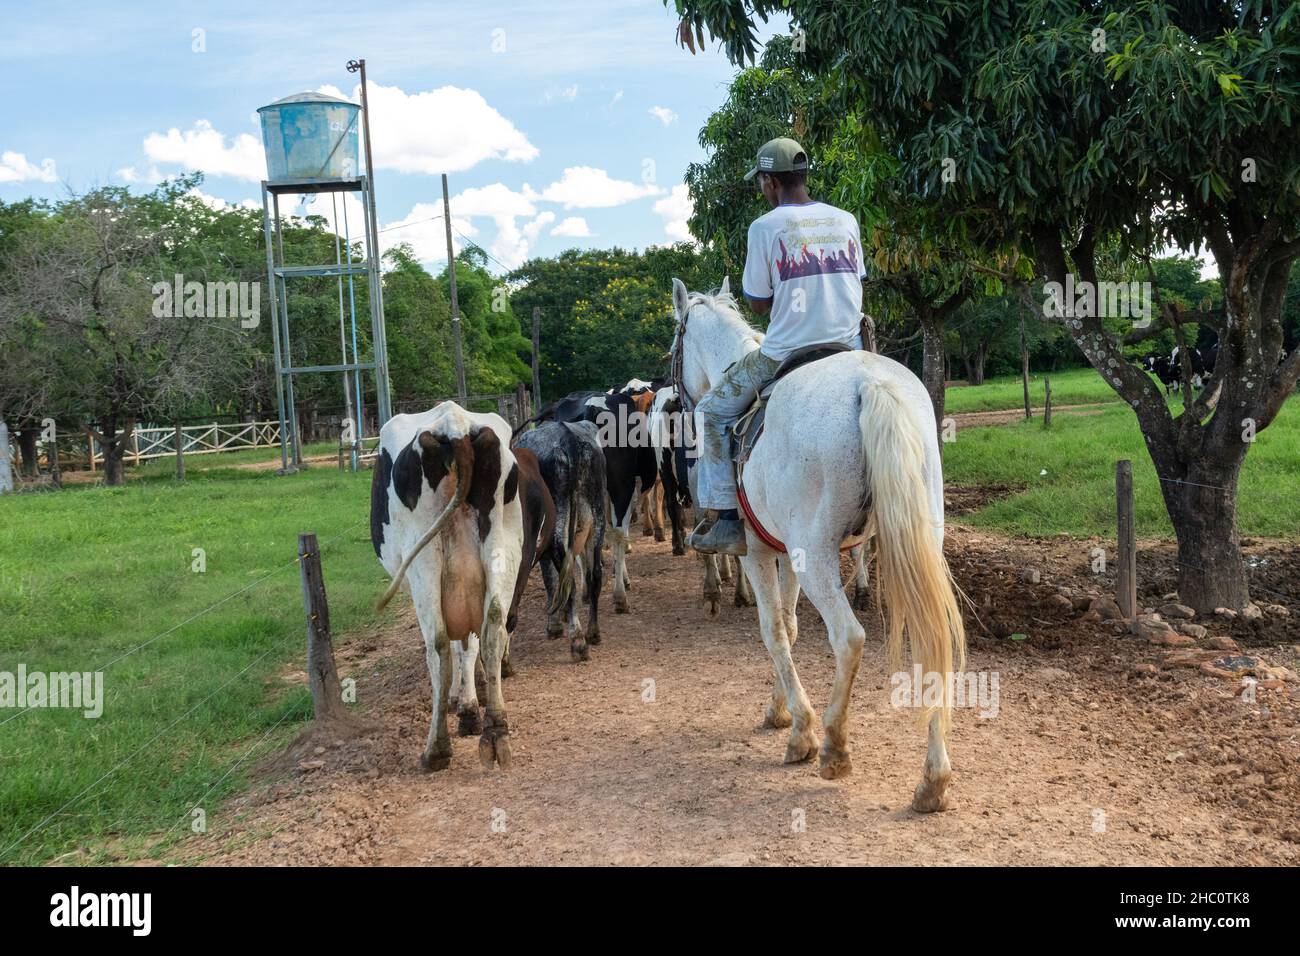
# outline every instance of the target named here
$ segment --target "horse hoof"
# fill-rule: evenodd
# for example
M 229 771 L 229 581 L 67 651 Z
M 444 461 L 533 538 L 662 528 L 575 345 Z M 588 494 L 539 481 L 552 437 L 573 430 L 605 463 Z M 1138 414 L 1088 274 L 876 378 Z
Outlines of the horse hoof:
M 642 533 L 642 537 L 649 537 L 655 534 L 654 530 L 651 528 L 643 528 Z
M 852 771 L 852 764 L 849 754 L 845 751 L 828 751 L 823 749 L 821 753 L 819 773 L 822 778 L 828 780 L 835 780 L 849 775 Z
M 654 538 L 656 542 L 662 542 L 666 540 L 665 533 L 661 530 L 656 530 L 654 533 Z
M 462 711 L 458 715 L 458 736 L 465 737 L 473 736 L 480 733 L 482 729 L 482 725 L 478 708 L 476 707 L 471 710 Z
M 792 722 L 790 714 L 784 709 L 778 711 L 769 706 L 765 712 L 762 727 L 769 729 L 783 729 L 791 726 Z
M 509 658 L 505 658 L 502 662 L 501 667 L 501 676 L 503 679 L 508 678 L 513 676 L 515 672 L 512 664 Z
M 788 745 L 783 762 L 788 765 L 806 762 L 811 759 L 818 749 L 818 743 L 815 737 L 809 735 L 805 737 L 792 738 Z
M 592 631 L 587 634 L 587 644 L 591 646 L 598 646 L 601 642 L 601 636 L 598 631 Z
M 575 661 L 587 661 L 589 658 L 589 647 L 587 642 L 575 640 L 571 644 L 571 655 Z
M 703 607 L 707 617 L 714 618 L 720 614 L 721 600 L 720 595 L 716 596 L 707 596 L 704 598 Z
M 614 609 L 616 614 L 625 614 L 630 613 L 630 609 L 628 603 L 625 601 L 620 602 L 616 600 L 614 603 Z
M 941 812 L 950 808 L 950 801 L 946 790 L 947 780 L 940 782 L 923 782 L 917 785 L 911 805 L 913 810 L 919 813 Z
M 746 597 L 740 590 L 736 590 L 734 598 L 734 606 L 740 608 L 755 606 L 755 602 L 751 599 Z
M 673 544 L 672 553 L 675 556 L 684 556 L 687 554 L 685 547 L 679 544 Z
M 553 639 L 557 638 L 563 634 L 564 630 L 563 625 L 548 625 L 546 632 L 547 639 Z

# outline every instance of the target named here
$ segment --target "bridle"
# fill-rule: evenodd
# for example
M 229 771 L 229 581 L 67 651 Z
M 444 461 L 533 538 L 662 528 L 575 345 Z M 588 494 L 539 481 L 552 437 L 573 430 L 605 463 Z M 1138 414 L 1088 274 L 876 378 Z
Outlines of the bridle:
M 670 364 L 669 377 L 676 388 L 678 400 L 683 411 L 689 415 L 693 414 L 695 403 L 686 390 L 684 380 L 684 338 L 687 322 L 691 309 L 691 304 L 688 297 L 688 306 L 679 319 L 670 353 Z

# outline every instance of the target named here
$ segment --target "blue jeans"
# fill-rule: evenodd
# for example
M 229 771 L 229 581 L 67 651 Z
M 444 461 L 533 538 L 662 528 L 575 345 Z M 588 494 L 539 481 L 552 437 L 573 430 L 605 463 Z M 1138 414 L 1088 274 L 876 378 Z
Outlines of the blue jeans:
M 762 354 L 761 350 L 755 349 L 734 363 L 697 405 L 695 413 L 699 440 L 698 479 L 699 506 L 708 509 L 732 509 L 738 507 L 735 473 L 731 460 L 728 430 L 752 404 L 759 390 L 775 373 L 780 363 Z

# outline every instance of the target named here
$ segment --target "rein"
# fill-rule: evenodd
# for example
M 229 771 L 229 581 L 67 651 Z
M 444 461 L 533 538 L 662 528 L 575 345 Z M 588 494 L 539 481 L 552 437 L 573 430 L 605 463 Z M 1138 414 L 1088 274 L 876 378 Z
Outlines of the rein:
M 684 412 L 689 415 L 693 414 L 695 404 L 691 396 L 687 393 L 683 379 L 684 375 L 684 337 L 687 321 L 690 311 L 689 306 L 680 318 L 675 334 L 673 345 L 670 352 L 670 367 L 669 376 L 677 390 L 678 400 Z

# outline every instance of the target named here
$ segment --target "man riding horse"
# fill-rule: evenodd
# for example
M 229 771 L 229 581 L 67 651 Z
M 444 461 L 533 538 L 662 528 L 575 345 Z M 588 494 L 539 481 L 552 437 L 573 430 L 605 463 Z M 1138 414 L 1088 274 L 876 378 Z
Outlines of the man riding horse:
M 744 528 L 738 514 L 737 484 L 729 450 L 728 431 L 750 406 L 761 388 L 790 354 L 812 345 L 839 344 L 855 349 L 863 348 L 860 335 L 862 285 L 865 269 L 859 225 L 851 213 L 811 198 L 805 185 L 809 161 L 804 149 L 792 138 L 777 138 L 761 146 L 746 181 L 757 177 L 763 196 L 773 208 L 750 225 L 742 290 L 754 313 L 771 315 L 763 345 L 739 359 L 697 404 L 697 419 L 701 427 L 699 489 L 700 507 L 710 510 L 691 534 L 688 543 L 699 552 L 745 555 L 747 550 Z

